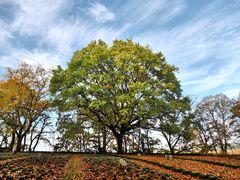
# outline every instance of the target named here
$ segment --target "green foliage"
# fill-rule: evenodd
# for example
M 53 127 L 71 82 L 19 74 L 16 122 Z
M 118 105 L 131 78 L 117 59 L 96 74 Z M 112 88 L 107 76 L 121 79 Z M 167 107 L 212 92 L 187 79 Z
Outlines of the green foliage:
M 148 48 L 140 45 L 130 40 L 124 41 L 116 39 L 110 47 L 104 42 L 100 40 L 91 42 L 87 47 L 75 52 L 65 71 L 60 67 L 53 71 L 53 75 L 51 82 L 50 90 L 54 98 L 55 104 L 63 111 L 77 109 L 81 112 L 84 112 L 90 116 L 94 116 L 102 123 L 112 130 L 115 136 L 122 135 L 126 132 L 139 126 L 154 115 L 166 109 L 160 108 L 167 104 L 174 98 L 181 96 L 181 92 L 180 85 L 174 74 L 177 68 L 166 63 L 165 59 L 161 53 L 154 53 Z
M 163 136 L 166 140 L 171 153 L 173 153 L 185 151 L 191 149 L 192 144 L 191 143 L 194 139 L 195 137 L 194 132 L 195 128 L 192 120 L 193 118 L 193 113 L 191 112 L 191 108 L 190 99 L 187 97 L 178 96 L 180 97 L 171 97 L 171 102 L 170 100 L 168 104 L 164 105 L 166 110 L 166 111 L 159 112 L 156 116 L 155 121 L 155 123 L 159 126 L 155 126 L 157 130 L 161 132 Z

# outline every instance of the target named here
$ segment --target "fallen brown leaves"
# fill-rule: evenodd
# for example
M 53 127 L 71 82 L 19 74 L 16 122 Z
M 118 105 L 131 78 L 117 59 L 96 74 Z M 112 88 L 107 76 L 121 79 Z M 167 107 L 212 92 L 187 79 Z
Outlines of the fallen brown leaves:
M 162 164 L 163 164 L 177 168 L 185 169 L 190 171 L 199 173 L 217 176 L 220 178 L 227 179 L 240 179 L 240 169 L 236 169 L 210 164 L 188 160 L 175 159 L 169 160 L 165 158 L 162 156 L 141 156 L 125 155 L 127 156 L 146 160 L 155 162 L 159 162 Z
M 194 177 L 190 177 L 192 176 L 182 174 L 177 172 L 172 171 L 158 166 L 147 163 L 141 161 L 135 160 L 131 160 L 131 161 L 140 165 L 144 167 L 146 167 L 150 169 L 153 169 L 157 171 L 161 172 L 171 175 L 173 175 L 171 176 L 181 180 L 187 180 L 185 179 L 191 180 L 195 180 L 200 178 Z

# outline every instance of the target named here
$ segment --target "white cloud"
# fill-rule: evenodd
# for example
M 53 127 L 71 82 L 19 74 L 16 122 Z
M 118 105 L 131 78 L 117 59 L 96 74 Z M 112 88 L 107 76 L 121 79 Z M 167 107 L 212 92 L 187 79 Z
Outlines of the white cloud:
M 107 43 L 111 43 L 113 39 L 119 38 L 122 33 L 126 30 L 127 26 L 123 26 L 122 28 L 116 30 L 116 29 L 104 27 L 95 27 L 90 24 L 86 21 L 86 22 L 77 21 L 73 24 L 68 23 L 64 21 L 55 26 L 51 27 L 46 33 L 45 37 L 41 39 L 41 43 L 46 43 L 54 48 L 48 52 L 41 50 L 37 48 L 31 51 L 24 49 L 17 49 L 11 46 L 11 50 L 9 54 L 1 57 L 0 60 L 0 66 L 7 67 L 18 64 L 20 61 L 24 61 L 30 64 L 34 64 L 38 63 L 43 64 L 43 66 L 47 68 L 51 68 L 55 67 L 60 64 L 61 65 L 65 65 L 65 62 L 69 61 L 72 55 L 75 48 L 79 49 L 87 45 L 91 41 L 95 39 L 101 39 L 107 42 Z
M 36 37 L 40 38 L 38 42 L 41 42 L 41 39 L 45 38 L 49 28 L 53 26 L 59 14 L 64 7 L 64 0 L 49 1 L 47 0 L 38 0 L 34 1 L 26 0 L 22 0 L 20 1 L 12 1 L 12 3 L 19 6 L 19 8 L 16 12 L 16 16 L 13 22 L 6 24 L 2 27 L 5 33 L 6 37 L 10 38 L 14 38 L 11 34 L 18 33 L 22 35 L 26 35 L 30 39 Z M 63 56 L 61 56 L 57 53 L 53 51 L 51 52 L 42 50 L 37 46 L 40 44 L 32 44 L 37 47 L 32 50 L 28 50 L 20 46 L 16 47 L 15 44 L 7 40 L 5 42 L 8 46 L 3 55 L 0 56 L 0 66 L 7 67 L 17 66 L 20 61 L 24 61 L 31 64 L 39 63 L 44 65 L 43 66 L 47 68 L 51 68 L 59 64 L 60 64 L 67 59 L 63 60 Z M 1 26 L 0 29 L 0 37 L 2 37 L 1 34 Z M 2 40 L 0 39 L 0 46 Z
M 179 71 L 181 72 L 176 75 L 182 80 L 182 85 L 187 85 L 191 83 L 188 81 L 192 81 L 195 77 L 199 77 L 199 76 L 203 77 L 208 76 L 210 71 L 214 66 L 214 64 L 213 63 L 209 63 L 201 67 L 197 68 L 192 71 L 191 72 L 188 68 L 184 68 Z
M 56 52 L 63 55 L 65 54 L 72 53 L 73 43 L 73 42 L 78 40 L 80 41 L 79 37 L 78 39 L 79 34 L 81 34 L 81 29 L 83 29 L 75 24 L 71 24 L 67 22 L 62 22 L 58 24 L 57 24 L 54 26 L 50 27 L 46 33 L 46 36 L 40 41 L 43 42 L 54 48 Z
M 174 1 L 171 1 L 171 3 L 168 1 L 164 3 L 166 3 L 164 8 L 163 11 L 164 9 L 164 15 L 159 19 L 161 22 L 161 24 L 164 24 L 168 22 L 175 17 L 179 15 L 183 12 L 187 5 L 188 4 L 184 1 L 186 0 L 178 0 Z
M 87 19 L 84 19 L 80 17 L 74 18 L 70 20 L 67 18 L 61 18 L 61 14 L 67 9 L 68 10 L 74 6 L 73 1 L 67 2 L 63 0 L 50 1 L 46 0 L 37 0 L 33 2 L 29 0 L 25 0 L 21 1 L 16 1 L 21 9 L 17 13 L 15 20 L 1 31 L 1 26 L 0 29 L 0 35 L 4 32 L 4 36 L 0 36 L 0 41 L 0 45 L 6 35 L 15 32 L 28 36 L 28 38 L 40 38 L 36 46 L 33 50 L 29 51 L 23 48 L 15 49 L 15 46 L 10 47 L 9 54 L 3 56 L 0 63 L 7 67 L 11 61 L 15 64 L 15 61 L 10 59 L 24 60 L 33 63 L 33 61 L 39 62 L 39 58 L 46 66 L 51 66 L 51 62 L 49 65 L 48 59 L 54 59 L 54 64 L 62 64 L 61 59 L 68 61 L 74 50 L 82 48 L 84 46 L 92 40 L 98 39 L 102 39 L 109 42 L 116 38 L 119 38 L 126 28 L 126 26 L 117 29 L 112 27 L 98 26 Z M 111 14 L 104 6 L 98 3 L 99 4 L 92 4 L 92 8 L 96 7 L 95 11 L 99 10 L 101 21 L 107 21 L 112 19 Z M 38 47 L 45 46 L 51 47 L 46 54 L 43 49 Z M 91 12 L 95 12 L 93 8 Z M 58 58 L 53 58 L 55 56 Z M 52 57 L 49 55 L 52 54 Z
M 185 83 L 185 85 L 187 84 L 191 84 L 195 86 L 192 89 L 193 92 L 198 93 L 210 90 L 221 86 L 225 86 L 229 84 L 231 84 L 232 79 L 234 79 L 234 78 L 238 73 L 240 66 L 239 62 L 238 64 L 238 59 L 234 58 L 235 59 L 230 59 L 233 57 L 228 57 L 229 64 L 221 66 L 216 72 L 216 73 L 211 74 L 210 72 L 207 76 L 199 77 L 199 79 L 192 81 L 191 80 Z
M 189 88 L 188 91 L 195 94 L 200 93 L 228 84 L 240 70 L 239 58 L 240 40 L 240 34 L 239 30 L 240 26 L 238 19 L 240 15 L 238 12 L 227 13 L 224 11 L 217 12 L 214 8 L 213 4 L 210 9 L 204 10 L 207 15 L 203 16 L 203 15 L 197 17 L 187 23 L 181 25 L 173 28 L 170 30 L 162 30 L 151 32 L 145 32 L 135 37 L 134 39 L 141 43 L 150 45 L 155 51 L 162 51 L 168 62 L 177 66 L 180 67 L 180 74 L 178 75 L 181 79 L 183 86 Z
M 240 93 L 240 89 L 230 89 L 226 90 L 222 93 L 228 96 L 230 98 L 238 99 L 237 98 L 239 97 Z
M 75 50 L 84 46 L 92 40 L 102 39 L 110 44 L 113 39 L 120 38 L 133 23 L 125 23 L 120 27 L 108 27 L 110 26 L 97 25 L 91 21 L 79 17 L 71 20 L 59 18 L 62 12 L 73 5 L 73 1 L 68 2 L 68 4 L 63 0 L 50 1 L 46 0 L 37 0 L 33 2 L 29 0 L 25 0 L 21 1 L 14 1 L 19 5 L 20 9 L 17 13 L 15 20 L 6 28 L 8 33 L 11 34 L 11 31 L 26 35 L 28 35 L 30 39 L 32 36 L 39 37 L 38 46 L 45 45 L 50 46 L 52 53 L 62 57 L 69 57 L 73 50 Z M 97 21 L 102 22 L 111 21 L 115 19 L 115 15 L 103 5 L 97 2 L 90 4 L 89 13 L 96 18 Z M 147 2 L 148 11 L 146 13 L 138 12 L 141 20 L 148 18 L 160 9 L 164 9 L 166 1 L 159 0 L 155 1 Z M 135 2 L 130 5 L 133 11 L 134 7 L 139 4 Z M 36 49 L 31 53 L 35 54 L 35 51 L 41 51 Z M 145 6 L 141 4 L 140 8 L 144 8 Z M 171 8 L 169 12 L 171 15 Z M 122 12 L 124 16 L 127 15 Z
M 93 2 L 95 3 L 91 3 L 89 8 L 88 11 L 88 12 L 97 22 L 102 23 L 109 21 L 113 21 L 115 18 L 115 16 L 113 12 L 112 12 L 108 9 L 102 4 L 101 4 L 98 2 Z
M 215 42 L 209 41 L 209 28 L 207 31 L 206 27 L 209 26 L 209 20 L 206 19 L 204 20 L 193 21 L 184 25 L 168 30 L 163 30 L 152 32 L 147 32 L 139 35 L 135 37 L 136 40 L 144 44 L 148 44 L 156 51 L 162 50 L 167 58 L 168 62 L 178 65 L 188 66 L 196 62 L 200 59 L 202 59 L 211 54 L 215 44 Z
M 10 35 L 11 34 L 0 27 L 0 46 L 3 46 L 7 39 Z
M 24 49 L 12 49 L 11 53 L 5 56 L 2 56 L 0 59 L 0 66 L 5 67 L 12 67 L 16 66 L 21 62 L 23 61 L 29 64 L 33 65 L 40 64 L 44 66 L 45 68 L 50 69 L 51 69 L 62 63 L 61 65 L 63 65 L 64 59 L 63 59 L 59 56 L 55 55 L 51 53 L 43 52 L 36 50 L 32 52 Z
M 35 35 L 43 35 L 47 31 L 49 27 L 53 26 L 55 20 L 56 22 L 59 17 L 60 13 L 65 7 L 66 9 L 66 1 L 62 0 L 56 0 L 52 1 L 46 0 L 33 0 L 35 1 L 27 0 L 16 1 L 20 7 L 20 10 L 16 16 L 15 20 L 11 25 L 12 30 L 20 33 L 30 35 L 28 36 Z
M 6 49 L 9 44 L 8 45 L 8 40 L 14 38 L 11 33 L 12 32 L 10 32 L 6 30 L 6 26 L 0 19 L 0 48 L 4 48 Z
M 142 0 L 140 4 L 137 0 L 129 0 L 129 1 L 116 9 L 116 13 L 115 13 L 117 17 L 116 19 L 120 19 L 122 21 L 130 23 L 133 27 L 137 25 L 143 26 L 151 22 L 151 26 L 159 25 L 157 26 L 160 27 L 171 20 L 172 19 L 182 13 L 186 6 L 186 4 L 184 0 L 174 0 L 170 1 L 164 0 Z
M 55 26 L 50 28 L 45 37 L 45 38 L 42 39 L 42 43 L 46 43 L 51 46 L 55 48 L 56 53 L 57 53 L 62 56 L 67 56 L 72 55 L 73 51 L 77 49 L 79 49 L 86 45 L 93 40 L 96 40 L 101 39 L 108 43 L 110 43 L 115 39 L 120 38 L 120 37 L 124 32 L 127 29 L 128 25 L 122 27 L 118 29 L 112 28 L 113 27 L 108 27 L 100 26 L 102 27 L 95 26 L 91 24 L 87 21 L 83 21 L 79 20 L 74 23 L 62 22 Z

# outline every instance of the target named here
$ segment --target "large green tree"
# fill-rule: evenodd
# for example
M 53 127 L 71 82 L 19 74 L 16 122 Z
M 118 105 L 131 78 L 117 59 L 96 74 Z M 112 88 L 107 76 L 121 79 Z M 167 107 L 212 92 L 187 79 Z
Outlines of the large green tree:
M 177 68 L 166 63 L 164 56 L 160 53 L 153 53 L 151 49 L 140 45 L 130 40 L 114 40 L 111 47 L 101 40 L 91 42 L 87 47 L 75 52 L 68 66 L 65 70 L 59 66 L 56 70 L 53 71 L 53 76 L 51 80 L 50 90 L 54 98 L 54 101 L 61 111 L 77 110 L 80 114 L 85 115 L 98 121 L 111 130 L 117 142 L 118 149 L 118 153 L 122 153 L 123 149 L 122 144 L 125 133 L 140 126 L 147 121 L 157 113 L 163 109 L 155 108 L 169 103 L 169 96 L 173 97 L 177 97 L 181 95 L 181 91 L 179 82 L 174 74 Z

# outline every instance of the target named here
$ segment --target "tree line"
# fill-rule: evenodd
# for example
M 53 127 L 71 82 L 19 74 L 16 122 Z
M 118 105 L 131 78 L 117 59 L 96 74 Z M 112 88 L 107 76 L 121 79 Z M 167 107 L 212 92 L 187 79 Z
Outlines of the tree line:
M 224 93 L 206 97 L 195 105 L 190 98 L 182 94 L 180 82 L 175 75 L 178 69 L 167 63 L 162 53 L 155 53 L 148 47 L 143 46 L 130 40 L 115 40 L 110 47 L 103 40 L 92 42 L 84 48 L 75 52 L 66 68 L 59 66 L 50 73 L 40 65 L 34 66 L 25 63 L 21 63 L 18 68 L 8 68 L 4 78 L 0 82 L 0 147 L 7 147 L 11 150 L 22 151 L 34 151 L 41 140 L 49 144 L 57 151 L 66 151 L 87 152 L 96 151 L 103 153 L 115 151 L 119 153 L 151 153 L 159 151 L 159 146 L 164 139 L 170 153 L 193 152 L 207 153 L 212 151 L 225 153 L 231 148 L 238 143 L 240 132 L 239 118 L 240 114 L 240 101 L 228 98 Z M 55 122 L 52 117 L 57 117 L 55 135 L 58 141 L 53 144 L 49 139 L 51 133 L 50 128 Z M 157 131 L 158 136 L 154 135 Z

